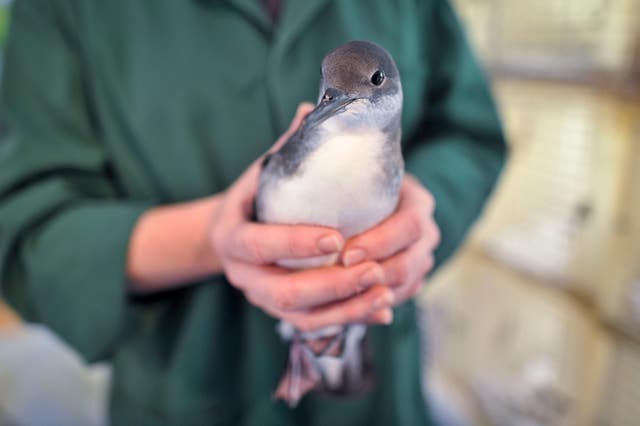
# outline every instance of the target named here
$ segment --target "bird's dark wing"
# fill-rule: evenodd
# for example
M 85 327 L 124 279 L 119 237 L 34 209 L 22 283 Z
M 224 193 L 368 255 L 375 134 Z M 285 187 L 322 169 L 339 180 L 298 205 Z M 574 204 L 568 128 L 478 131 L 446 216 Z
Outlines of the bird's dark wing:
M 300 127 L 285 143 L 277 152 L 263 162 L 263 168 L 272 161 L 276 164 L 269 164 L 269 167 L 288 175 L 295 173 L 300 163 L 310 151 L 314 150 L 320 141 L 312 136 L 313 131 L 329 118 L 343 111 L 347 105 L 355 100 L 342 95 L 329 102 L 320 102 L 306 117 Z
M 353 99 L 342 96 L 328 102 L 320 102 L 306 117 L 299 128 L 289 138 L 277 152 L 266 154 L 261 163 L 260 185 L 258 191 L 258 197 L 254 198 L 253 220 L 259 220 L 260 218 L 258 213 L 260 193 L 263 185 L 270 179 L 294 174 L 305 157 L 314 149 L 320 141 L 313 137 L 311 137 L 313 130 L 323 123 L 327 119 L 343 110 Z

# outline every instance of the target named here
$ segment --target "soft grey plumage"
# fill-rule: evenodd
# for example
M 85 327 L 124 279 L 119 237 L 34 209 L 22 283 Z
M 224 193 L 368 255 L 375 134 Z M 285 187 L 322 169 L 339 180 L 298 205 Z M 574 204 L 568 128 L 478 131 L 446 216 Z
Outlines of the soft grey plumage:
M 388 52 L 376 44 L 363 41 L 352 41 L 326 54 L 322 64 L 322 75 L 318 105 L 306 118 L 298 131 L 276 152 L 265 158 L 256 199 L 256 214 L 259 221 L 267 223 L 312 224 L 336 228 L 347 238 L 369 229 L 390 215 L 396 207 L 403 174 L 403 163 L 400 144 L 401 132 L 402 89 L 398 69 Z M 296 333 L 290 325 L 280 324 L 281 335 L 294 340 L 288 370 L 276 394 L 294 405 L 307 390 L 320 387 L 330 390 L 351 391 L 360 387 L 364 379 L 361 344 L 365 329 L 363 325 L 328 328 L 312 334 Z M 315 354 L 304 342 L 319 337 L 336 335 L 334 343 L 342 345 L 342 356 Z M 336 254 L 300 260 L 283 260 L 279 265 L 292 268 L 307 268 L 333 264 L 338 260 Z

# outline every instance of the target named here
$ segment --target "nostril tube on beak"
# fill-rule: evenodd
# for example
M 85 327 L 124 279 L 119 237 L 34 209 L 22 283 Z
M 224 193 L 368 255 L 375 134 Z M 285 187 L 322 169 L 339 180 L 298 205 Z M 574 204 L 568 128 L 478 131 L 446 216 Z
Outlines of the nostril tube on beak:
M 322 102 L 324 103 L 333 101 L 335 99 L 341 95 L 343 93 L 339 90 L 334 88 L 327 88 L 324 93 L 322 98 Z

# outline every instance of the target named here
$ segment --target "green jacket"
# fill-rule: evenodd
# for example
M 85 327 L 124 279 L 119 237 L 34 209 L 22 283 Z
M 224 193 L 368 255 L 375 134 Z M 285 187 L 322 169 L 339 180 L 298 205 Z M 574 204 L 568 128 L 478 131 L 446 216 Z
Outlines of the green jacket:
M 0 270 L 3 294 L 27 319 L 47 324 L 89 360 L 112 359 L 115 367 L 111 414 L 113 424 L 376 425 L 429 424 L 420 387 L 419 342 L 413 303 L 399 307 L 392 326 L 372 328 L 369 339 L 378 384 L 371 393 L 346 399 L 320 395 L 309 396 L 293 411 L 271 398 L 288 352 L 274 331 L 275 320 L 249 305 L 221 276 L 151 297 L 127 297 L 124 265 L 129 236 L 138 216 L 150 206 L 192 199 L 222 191 L 285 130 L 299 102 L 316 100 L 321 58 L 327 51 L 351 39 L 370 39 L 389 49 L 399 65 L 404 89 L 403 143 L 407 168 L 431 190 L 437 201 L 436 217 L 444 236 L 436 258 L 439 264 L 456 249 L 490 193 L 505 157 L 505 146 L 488 87 L 449 5 L 443 0 L 323 0 L 285 1 L 278 26 L 274 28 L 258 0 L 20 0 L 15 3 L 6 55 L 1 102 L 2 116 L 11 133 L 0 145 Z

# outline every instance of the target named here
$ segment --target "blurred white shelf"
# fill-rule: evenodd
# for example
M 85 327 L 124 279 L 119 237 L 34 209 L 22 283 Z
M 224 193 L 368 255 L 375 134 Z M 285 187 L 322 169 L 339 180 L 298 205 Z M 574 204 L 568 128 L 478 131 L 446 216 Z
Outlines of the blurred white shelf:
M 637 426 L 640 418 L 640 375 L 640 345 L 624 338 L 617 338 L 613 344 L 610 356 L 606 364 L 606 380 L 603 386 L 598 406 L 598 411 L 593 424 L 600 426 Z
M 609 349 L 609 339 L 587 310 L 570 297 L 497 265 L 491 259 L 467 250 L 437 274 L 423 295 L 422 302 L 426 318 L 429 351 L 428 374 L 437 374 L 441 378 L 435 382 L 440 393 L 453 387 L 442 385 L 443 377 L 456 384 L 457 393 L 453 401 L 460 401 L 465 394 L 468 402 L 455 405 L 463 408 L 463 418 L 469 417 L 470 407 L 479 406 L 491 425 L 533 425 L 584 426 L 594 417 Z M 427 384 L 433 381 L 427 376 Z
M 634 56 L 637 52 L 640 17 L 640 2 L 636 0 L 537 0 L 529 3 L 513 0 L 453 0 L 460 16 L 467 27 L 472 42 L 489 68 L 519 74 L 533 74 L 551 77 L 566 77 L 597 73 L 604 74 L 616 79 L 624 79 L 632 71 Z

